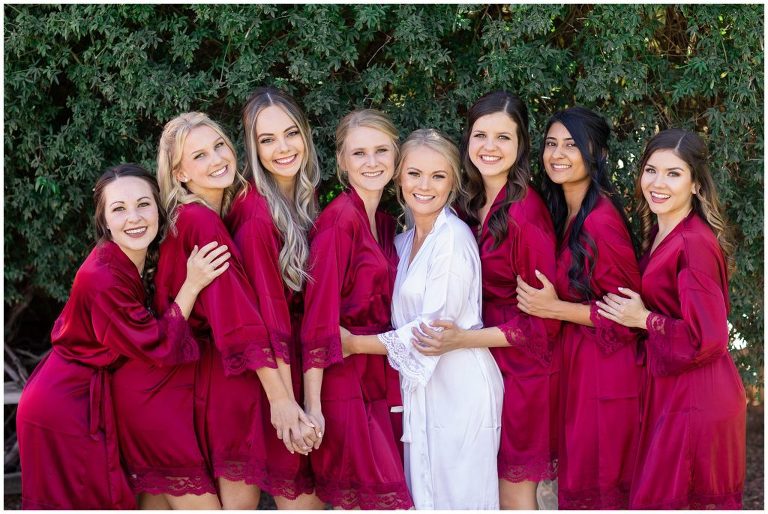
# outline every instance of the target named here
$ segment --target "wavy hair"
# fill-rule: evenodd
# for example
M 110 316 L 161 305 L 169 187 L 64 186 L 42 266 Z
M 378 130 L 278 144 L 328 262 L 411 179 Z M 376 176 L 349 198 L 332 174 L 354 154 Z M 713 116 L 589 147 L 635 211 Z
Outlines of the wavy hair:
M 177 206 L 196 202 L 211 207 L 202 198 L 190 191 L 184 183 L 180 182 L 176 176 L 182 159 L 184 145 L 190 132 L 197 127 L 206 126 L 215 131 L 222 139 L 232 152 L 234 157 L 235 177 L 234 183 L 225 189 L 220 215 L 224 216 L 228 211 L 237 192 L 246 190 L 247 182 L 237 167 L 237 154 L 231 141 L 220 126 L 204 113 L 198 112 L 188 112 L 175 117 L 165 125 L 159 141 L 157 160 L 157 180 L 159 185 L 162 204 L 169 216 L 168 230 L 175 235 L 175 223 L 178 216 Z
M 142 278 L 143 285 L 146 292 L 146 308 L 151 309 L 154 292 L 154 279 L 159 258 L 159 247 L 163 237 L 167 219 L 166 212 L 161 203 L 158 184 L 152 174 L 139 165 L 131 163 L 126 163 L 107 168 L 97 180 L 93 189 L 93 199 L 95 207 L 94 222 L 97 244 L 106 241 L 111 241 L 112 237 L 106 222 L 105 188 L 117 179 L 124 177 L 136 177 L 146 182 L 150 187 L 158 212 L 158 233 L 148 247 Z
M 381 111 L 373 109 L 359 109 L 351 112 L 344 116 L 339 123 L 336 130 L 335 135 L 336 160 L 337 164 L 337 176 L 342 185 L 348 186 L 347 170 L 342 170 L 340 165 L 341 157 L 344 153 L 346 140 L 349 133 L 352 129 L 360 127 L 365 127 L 380 131 L 387 135 L 390 139 L 393 145 L 395 162 L 398 162 L 399 154 L 399 134 L 397 129 L 388 115 Z
M 461 167 L 460 154 L 458 148 L 446 135 L 435 129 L 419 129 L 412 132 L 400 146 L 400 157 L 393 178 L 396 185 L 396 197 L 403 210 L 408 228 L 413 225 L 412 213 L 404 200 L 399 182 L 403 165 L 409 153 L 424 147 L 431 149 L 446 158 L 450 165 L 453 179 L 453 185 L 449 196 L 445 205 L 452 205 L 457 196 L 465 194 L 461 179 Z
M 546 173 L 542 173 L 542 191 L 545 202 L 552 216 L 558 239 L 558 245 L 567 244 L 572 253 L 572 262 L 568 272 L 570 289 L 584 300 L 594 300 L 595 296 L 590 287 L 595 261 L 598 257 L 595 242 L 583 229 L 584 222 L 595 207 L 601 196 L 607 197 L 617 210 L 627 228 L 634 248 L 636 248 L 631 228 L 627 219 L 622 201 L 614 185 L 611 181 L 608 168 L 608 142 L 611 130 L 605 119 L 596 113 L 583 107 L 577 106 L 556 112 L 548 121 L 544 130 L 545 137 L 542 141 L 539 156 L 540 170 L 545 171 L 543 157 L 546 146 L 546 135 L 553 123 L 560 123 L 567 129 L 574 141 L 587 168 L 590 181 L 586 194 L 573 221 L 568 241 L 563 241 L 568 219 L 568 211 L 562 187 L 551 180 Z
M 652 243 L 650 236 L 654 223 L 654 216 L 642 193 L 641 180 L 647 162 L 654 153 L 661 150 L 671 150 L 688 165 L 696 191 L 692 196 L 692 206 L 696 213 L 709 225 L 717 239 L 726 260 L 729 277 L 735 270 L 734 247 L 730 228 L 725 216 L 708 163 L 709 157 L 707 145 L 703 139 L 695 133 L 681 129 L 667 129 L 656 134 L 647 144 L 641 158 L 635 185 L 635 196 L 641 227 L 641 251 L 646 251 Z
M 489 230 L 494 240 L 494 247 L 497 247 L 506 236 L 508 231 L 508 208 L 510 204 L 524 198 L 531 178 L 530 161 L 530 138 L 528 130 L 529 122 L 528 111 L 522 100 L 514 94 L 500 90 L 487 93 L 476 101 L 468 111 L 460 146 L 461 157 L 464 170 L 464 188 L 467 192 L 459 197 L 459 204 L 470 225 L 479 225 L 482 221 L 479 212 L 488 201 L 485 190 L 482 175 L 472 161 L 468 151 L 470 139 L 475 122 L 481 117 L 501 112 L 506 113 L 517 126 L 517 154 L 514 163 L 508 172 L 505 201 L 499 209 L 492 213 L 488 220 Z
M 271 87 L 259 87 L 253 92 L 243 108 L 242 117 L 245 134 L 246 160 L 245 175 L 253 178 L 256 188 L 266 199 L 273 222 L 283 238 L 283 244 L 278 259 L 283 281 L 290 290 L 300 291 L 308 276 L 306 270 L 309 249 L 307 235 L 318 213 L 318 209 L 315 190 L 320 180 L 320 169 L 310 127 L 306 115 L 291 96 L 281 90 Z M 305 149 L 300 168 L 295 181 L 293 198 L 288 199 L 281 192 L 271 173 L 265 169 L 259 158 L 256 125 L 259 114 L 266 108 L 272 106 L 276 106 L 283 110 L 296 126 L 304 144 Z

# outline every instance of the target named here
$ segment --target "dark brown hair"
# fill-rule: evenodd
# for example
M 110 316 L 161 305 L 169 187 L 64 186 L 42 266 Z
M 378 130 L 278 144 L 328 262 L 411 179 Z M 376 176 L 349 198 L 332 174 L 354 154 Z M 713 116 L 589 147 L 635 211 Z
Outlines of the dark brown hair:
M 111 241 L 112 239 L 106 220 L 106 212 L 104 189 L 115 180 L 122 177 L 134 177 L 142 179 L 149 184 L 158 212 L 158 234 L 148 247 L 142 279 L 147 296 L 147 308 L 151 306 L 154 290 L 154 277 L 159 257 L 159 246 L 164 234 L 167 216 L 161 204 L 158 184 L 153 175 L 139 165 L 131 163 L 115 165 L 105 170 L 96 182 L 93 191 L 93 199 L 95 207 L 94 221 L 97 244 L 104 241 Z
M 488 222 L 489 230 L 494 239 L 494 246 L 498 246 L 508 232 L 508 208 L 511 203 L 524 198 L 531 178 L 529 158 L 530 152 L 530 139 L 528 131 L 528 112 L 526 106 L 519 97 L 506 91 L 493 91 L 479 98 L 468 110 L 465 128 L 460 144 L 460 150 L 464 172 L 462 184 L 467 193 L 459 198 L 459 204 L 469 225 L 477 225 L 481 223 L 479 211 L 487 202 L 482 176 L 476 166 L 472 163 L 468 150 L 469 142 L 474 124 L 480 117 L 501 112 L 506 113 L 516 125 L 518 149 L 514 164 L 508 173 L 506 188 L 506 198 L 502 206 L 489 217 Z
M 647 162 L 656 151 L 671 150 L 688 165 L 697 192 L 692 197 L 692 206 L 695 212 L 709 225 L 716 237 L 726 260 L 729 277 L 735 269 L 734 248 L 730 231 L 708 164 L 709 157 L 707 145 L 703 139 L 695 133 L 681 129 L 668 129 L 660 132 L 648 142 L 641 158 L 635 185 L 635 194 L 641 225 L 641 250 L 646 251 L 651 245 L 650 235 L 654 222 L 654 217 L 642 193 L 641 180 Z

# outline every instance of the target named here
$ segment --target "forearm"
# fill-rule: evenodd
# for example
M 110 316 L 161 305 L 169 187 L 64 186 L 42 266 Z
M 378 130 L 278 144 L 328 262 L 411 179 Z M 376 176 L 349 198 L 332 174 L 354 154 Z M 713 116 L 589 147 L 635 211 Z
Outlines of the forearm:
M 465 330 L 460 333 L 459 342 L 459 346 L 463 348 L 480 348 L 503 347 L 510 346 L 503 332 L 498 327 L 486 327 L 486 328 L 474 330 Z
M 352 335 L 350 338 L 351 345 L 350 343 L 351 354 L 363 354 L 386 355 L 387 353 L 386 347 L 382 344 L 377 335 Z
M 266 367 L 260 367 L 256 372 L 264 389 L 268 399 L 271 403 L 276 400 L 287 398 L 292 400 L 293 394 L 289 393 L 290 387 L 286 387 L 278 370 L 278 369 Z
M 315 410 L 321 408 L 321 392 L 324 368 L 311 368 L 304 373 L 304 388 L 305 406 L 307 410 Z
M 548 318 L 556 319 L 586 326 L 595 327 L 590 318 L 590 305 L 587 305 L 559 300 L 552 305 Z
M 286 388 L 290 398 L 295 400 L 295 397 L 293 389 L 290 365 L 278 357 L 276 360 L 278 373 L 285 388 Z
M 191 313 L 198 295 L 200 291 L 191 285 L 186 279 L 180 289 L 174 301 L 179 307 L 184 318 L 188 319 Z

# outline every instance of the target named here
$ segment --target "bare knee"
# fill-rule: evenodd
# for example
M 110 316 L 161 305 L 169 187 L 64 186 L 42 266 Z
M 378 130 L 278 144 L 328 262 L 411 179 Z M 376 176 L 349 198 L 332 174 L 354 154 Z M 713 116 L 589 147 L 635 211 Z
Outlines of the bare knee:
M 222 508 L 226 510 L 254 510 L 258 508 L 260 497 L 260 490 L 258 486 L 246 484 L 244 481 L 231 481 L 220 477 L 218 480 Z
M 172 509 L 177 510 L 221 510 L 221 505 L 216 494 L 206 493 L 201 495 L 187 494 L 181 496 L 163 495 Z
M 500 509 L 505 510 L 538 510 L 538 505 L 536 497 L 537 482 L 530 481 L 526 481 L 514 483 L 503 479 L 499 481 L 499 496 Z
M 137 502 L 139 510 L 170 510 L 171 506 L 163 494 L 139 493 Z

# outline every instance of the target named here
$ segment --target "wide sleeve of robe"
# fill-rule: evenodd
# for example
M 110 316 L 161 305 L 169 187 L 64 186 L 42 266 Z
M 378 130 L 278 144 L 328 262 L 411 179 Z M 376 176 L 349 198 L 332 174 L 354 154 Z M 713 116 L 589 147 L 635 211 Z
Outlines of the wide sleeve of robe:
M 401 373 L 401 383 L 404 390 L 411 390 L 418 386 L 427 384 L 439 360 L 439 356 L 426 356 L 417 351 L 411 342 L 413 328 L 418 329 L 420 323 L 428 324 L 437 320 L 454 320 L 459 326 L 466 325 L 459 320 L 471 318 L 466 313 L 476 311 L 474 318 L 479 321 L 480 264 L 476 246 L 467 228 L 467 237 L 458 237 L 455 231 L 444 225 L 442 229 L 432 237 L 437 237 L 425 268 L 409 269 L 407 273 L 426 273 L 426 281 L 421 312 L 410 321 L 394 330 L 378 336 L 387 349 L 389 363 Z M 481 322 L 473 325 L 461 327 L 466 329 L 480 328 Z M 400 258 L 407 259 L 410 252 L 410 245 Z M 477 305 L 467 305 L 474 301 Z
M 227 224 L 230 228 L 235 243 L 240 253 L 243 268 L 256 295 L 259 311 L 263 319 L 275 357 L 290 364 L 290 353 L 288 343 L 292 338 L 290 313 L 279 263 L 279 259 L 282 243 L 270 216 L 266 201 L 256 190 L 252 183 L 246 196 L 239 200 L 227 217 Z
M 611 354 L 627 344 L 636 344 L 638 333 L 636 329 L 625 327 L 599 315 L 596 301 L 609 293 L 619 294 L 618 287 L 628 288 L 639 293 L 641 288 L 641 279 L 637 261 L 628 231 L 619 214 L 609 200 L 603 198 L 585 222 L 584 228 L 595 243 L 597 251 L 591 284 L 595 299 L 589 302 L 590 310 L 590 318 L 595 327 L 581 326 L 581 329 L 590 332 L 603 354 Z
M 509 257 L 512 262 L 512 267 L 525 282 L 537 288 L 544 287 L 535 274 L 535 269 L 544 274 L 554 284 L 556 277 L 556 247 L 554 231 L 547 211 L 543 203 L 533 191 L 529 190 L 527 198 L 510 207 L 510 216 L 507 236 L 510 240 L 510 247 Z M 553 350 L 552 346 L 560 329 L 560 321 L 552 319 L 545 319 L 529 315 L 519 310 L 515 305 L 512 316 L 498 327 L 504 334 L 509 344 L 523 351 L 546 367 L 550 366 Z
M 199 318 L 203 318 L 211 330 L 213 341 L 222 355 L 225 375 L 234 375 L 264 367 L 277 367 L 267 330 L 256 307 L 257 303 L 242 267 L 237 249 L 220 217 L 210 209 L 198 204 L 184 205 L 178 218 L 176 228 L 182 241 L 184 253 L 187 257 L 194 246 L 201 247 L 211 241 L 227 245 L 231 253 L 230 267 L 203 290 L 198 297 L 193 313 Z
M 656 375 L 676 375 L 708 364 L 722 357 L 727 351 L 729 337 L 727 316 L 728 312 L 727 283 L 724 260 L 720 248 L 707 242 L 696 234 L 685 234 L 683 254 L 671 266 L 677 266 L 676 292 L 679 297 L 681 319 L 652 312 L 645 321 L 648 332 L 647 342 L 650 370 Z
M 307 284 L 304 302 L 305 308 L 301 334 L 303 366 L 304 371 L 313 368 L 324 368 L 343 361 L 343 357 L 339 327 L 340 322 L 342 286 L 344 282 L 345 274 L 350 266 L 354 245 L 349 226 L 345 223 L 335 224 L 329 223 L 319 228 L 312 239 L 310 248 L 309 267 L 310 279 Z
M 96 338 L 105 346 L 120 354 L 158 366 L 172 366 L 196 360 L 199 356 L 199 346 L 175 301 L 160 319 L 156 319 L 135 297 L 135 292 L 120 283 L 97 294 L 92 303 L 91 320 Z
M 114 242 L 102 242 L 93 250 L 77 273 L 68 302 L 54 325 L 50 338 L 58 352 L 67 358 L 96 367 L 110 366 L 122 356 L 140 360 L 155 366 L 172 366 L 196 360 L 199 356 L 199 348 L 188 323 L 175 303 L 171 303 L 165 314 L 158 319 L 145 307 L 146 295 L 139 273 L 126 254 Z

